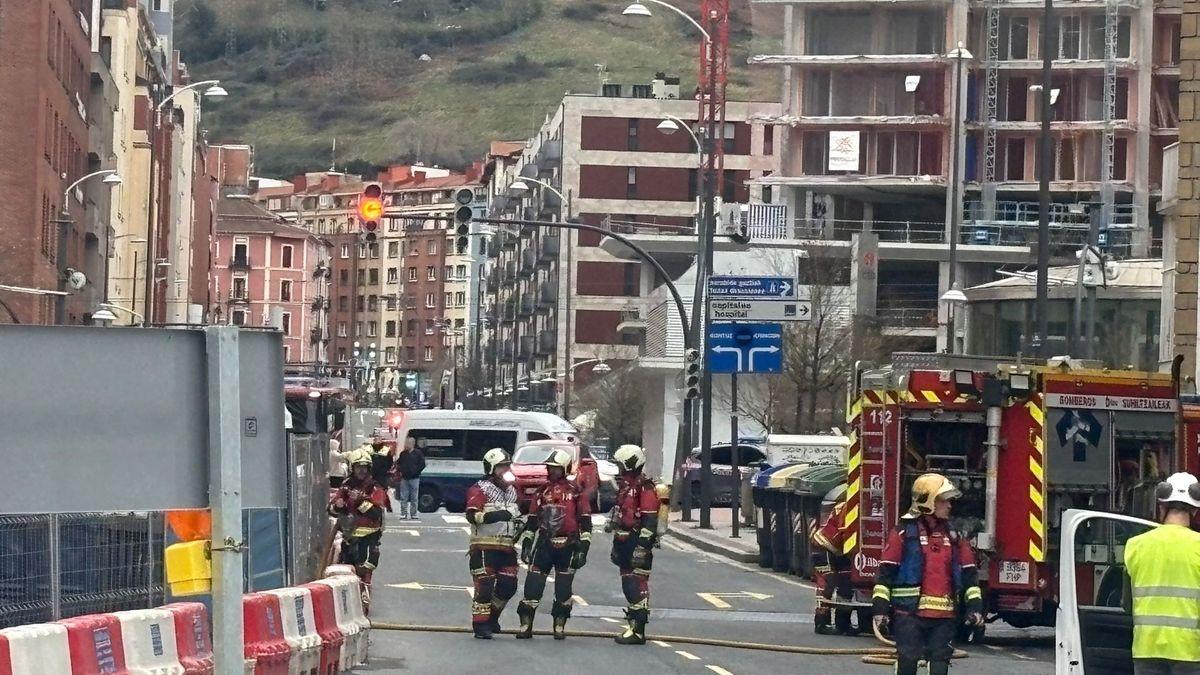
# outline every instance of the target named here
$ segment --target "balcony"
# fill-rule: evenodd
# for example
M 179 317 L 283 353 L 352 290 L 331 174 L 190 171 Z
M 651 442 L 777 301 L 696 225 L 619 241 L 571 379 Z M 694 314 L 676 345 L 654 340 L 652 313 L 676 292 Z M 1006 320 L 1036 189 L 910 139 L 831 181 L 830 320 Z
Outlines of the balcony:
M 532 358 L 537 341 L 535 336 L 531 335 L 519 336 L 517 359 L 526 360 Z
M 629 307 L 621 310 L 621 320 L 617 327 L 617 333 L 638 333 L 647 330 L 647 324 L 642 315 L 641 309 L 637 307 Z
M 504 270 L 501 281 L 504 282 L 509 282 L 517 279 L 517 263 L 513 260 L 508 260 L 503 265 L 503 270 Z
M 538 259 L 539 264 L 547 265 L 558 260 L 560 248 L 560 237 L 557 235 L 543 235 L 539 241 L 537 249 Z
M 242 256 L 235 255 L 230 258 L 229 267 L 230 269 L 241 270 L 247 270 L 251 268 L 250 260 L 248 255 L 240 255 Z
M 549 355 L 555 353 L 557 346 L 557 332 L 554 330 L 543 330 L 538 333 L 537 340 L 537 355 Z
M 320 311 L 329 309 L 329 300 L 320 296 L 316 296 L 310 304 L 312 311 Z
M 557 306 L 558 300 L 558 286 L 556 280 L 551 280 L 541 286 L 538 293 L 538 307 L 542 310 L 548 310 L 553 309 Z
M 516 302 L 511 298 L 504 302 L 502 313 L 502 320 L 506 322 L 511 322 L 516 320 Z
M 537 267 L 537 251 L 527 248 L 521 252 L 520 267 L 520 273 L 523 278 L 529 278 L 535 271 Z
M 493 270 L 492 273 L 487 276 L 486 285 L 486 290 L 489 292 L 497 292 L 500 286 L 500 277 L 499 270 Z
M 513 344 L 511 340 L 505 340 L 500 346 L 498 358 L 503 361 L 511 361 L 513 358 Z
M 535 293 L 531 292 L 527 292 L 521 295 L 518 305 L 518 312 L 519 316 L 526 317 L 532 316 L 535 308 Z
M 328 339 L 320 328 L 314 328 L 310 330 L 310 343 L 315 345 L 328 340 Z
M 239 289 L 235 289 L 229 290 L 228 299 L 229 303 L 249 303 L 250 301 L 249 295 L 247 289 L 243 288 Z
M 981 246 L 1033 246 L 1037 239 L 1039 203 L 1034 202 L 999 201 L 990 217 L 984 212 L 981 202 L 973 201 L 964 205 L 964 214 L 958 243 Z M 1082 247 L 1087 238 L 1090 221 L 1087 204 L 1054 202 L 1050 204 L 1049 225 L 1052 258 L 1073 258 L 1076 250 Z M 1117 257 L 1129 257 L 1132 253 L 1133 234 L 1137 221 L 1137 206 L 1132 204 L 1115 204 L 1109 228 L 1099 244 Z
M 500 248 L 507 249 L 512 249 L 516 248 L 519 238 L 508 234 L 503 234 L 503 231 L 502 231 L 496 235 Z

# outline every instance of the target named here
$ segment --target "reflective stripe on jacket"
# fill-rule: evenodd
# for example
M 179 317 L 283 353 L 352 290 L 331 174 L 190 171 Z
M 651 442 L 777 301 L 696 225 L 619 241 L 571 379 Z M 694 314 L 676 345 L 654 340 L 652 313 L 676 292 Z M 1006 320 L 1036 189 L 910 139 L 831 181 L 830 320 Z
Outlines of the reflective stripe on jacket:
M 1200 534 L 1184 526 L 1164 524 L 1148 532 L 1129 539 L 1125 547 L 1124 560 L 1131 581 L 1134 621 L 1133 657 L 1163 659 L 1179 661 L 1200 661 Z

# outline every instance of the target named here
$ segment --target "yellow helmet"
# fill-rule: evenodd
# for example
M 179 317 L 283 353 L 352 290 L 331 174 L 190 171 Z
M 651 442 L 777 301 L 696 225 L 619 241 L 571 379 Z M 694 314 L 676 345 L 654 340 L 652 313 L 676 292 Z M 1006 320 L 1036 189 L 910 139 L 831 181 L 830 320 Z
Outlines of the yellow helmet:
M 941 474 L 933 473 L 927 473 L 915 478 L 912 489 L 912 503 L 909 511 L 905 514 L 904 518 L 915 518 L 933 513 L 936 499 L 956 499 L 962 495 L 951 481 Z
M 613 455 L 613 460 L 623 472 L 627 472 L 640 471 L 645 464 L 646 458 L 644 450 L 639 446 L 632 444 L 626 444 L 619 447 Z
M 357 449 L 351 453 L 348 459 L 348 463 L 352 467 L 359 465 L 365 465 L 369 467 L 373 467 L 373 462 L 372 455 L 374 454 L 372 449 L 369 447 Z
M 547 467 L 558 467 L 564 470 L 564 472 L 569 472 L 572 464 L 572 454 L 567 450 L 560 447 L 556 447 L 551 450 L 544 462 Z

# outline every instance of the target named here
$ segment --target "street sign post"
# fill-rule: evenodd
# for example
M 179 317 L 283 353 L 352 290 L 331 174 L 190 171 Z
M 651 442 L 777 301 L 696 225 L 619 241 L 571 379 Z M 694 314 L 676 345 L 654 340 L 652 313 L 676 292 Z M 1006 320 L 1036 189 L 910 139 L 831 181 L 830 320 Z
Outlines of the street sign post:
M 750 323 L 746 324 L 712 324 L 706 343 L 709 351 L 708 362 L 712 373 L 782 373 L 782 329 L 778 323 Z
M 782 301 L 774 299 L 769 300 L 713 299 L 708 306 L 713 321 L 765 321 L 769 322 L 790 321 L 808 321 L 811 316 L 811 301 Z
M 775 276 L 715 276 L 710 279 L 709 290 L 708 310 L 713 321 L 807 321 L 811 319 L 812 310 L 806 287 L 802 288 L 791 278 Z
M 789 277 L 771 276 L 712 276 L 709 280 L 709 296 L 713 298 L 751 298 L 789 300 L 797 299 L 795 279 Z

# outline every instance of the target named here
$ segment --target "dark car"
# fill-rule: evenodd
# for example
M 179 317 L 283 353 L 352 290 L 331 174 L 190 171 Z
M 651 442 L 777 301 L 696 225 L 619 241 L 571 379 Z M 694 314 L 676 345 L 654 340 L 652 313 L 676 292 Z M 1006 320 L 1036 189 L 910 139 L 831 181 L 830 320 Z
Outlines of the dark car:
M 735 482 L 732 478 L 732 444 L 713 444 L 711 450 L 712 504 L 728 505 L 732 503 L 732 493 Z M 690 491 L 693 506 L 700 506 L 700 484 L 701 468 L 700 449 L 695 447 L 681 466 L 681 474 Z M 739 446 L 739 472 L 743 480 L 768 464 L 765 450 L 760 446 L 743 443 Z

